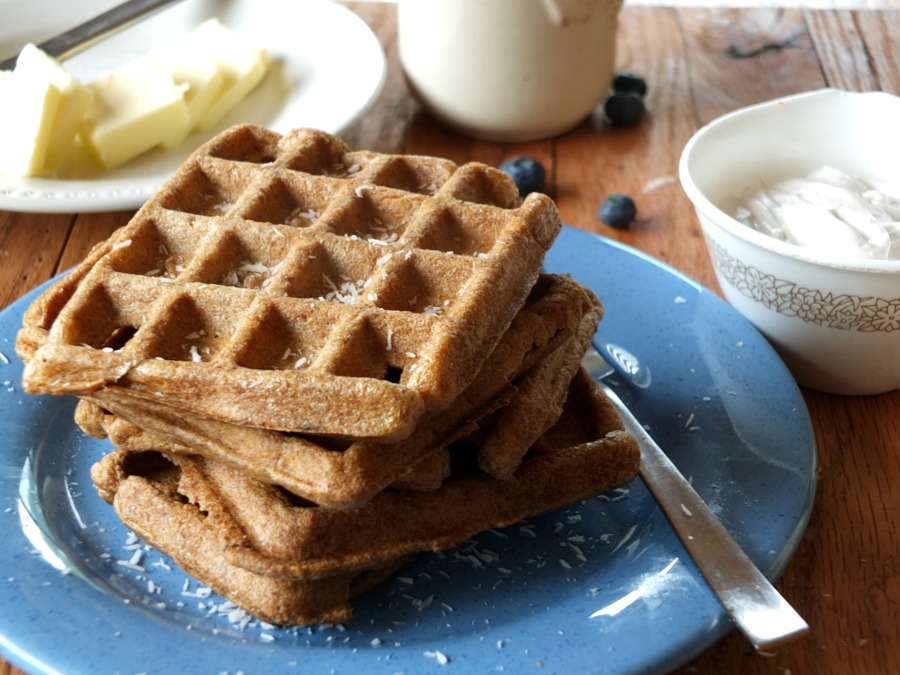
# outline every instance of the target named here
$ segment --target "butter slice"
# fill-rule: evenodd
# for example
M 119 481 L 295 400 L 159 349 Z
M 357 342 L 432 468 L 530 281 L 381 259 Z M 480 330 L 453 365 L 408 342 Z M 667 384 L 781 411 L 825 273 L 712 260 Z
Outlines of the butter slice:
M 175 83 L 183 88 L 185 101 L 190 119 L 189 125 L 180 131 L 176 132 L 162 142 L 163 147 L 170 148 L 179 144 L 195 127 L 223 91 L 226 79 L 218 62 L 214 59 L 199 52 L 187 43 L 179 42 L 158 45 L 151 49 L 148 57 L 160 65 L 171 77 Z
M 52 125 L 58 109 L 61 97 L 59 90 L 46 80 L 24 77 L 14 71 L 0 71 L 0 158 L 0 170 L 20 176 L 33 177 L 42 174 L 52 130 Z
M 159 145 L 190 126 L 190 118 L 183 94 L 183 87 L 176 85 L 168 73 L 154 61 L 145 56 L 131 61 L 102 76 L 88 85 L 94 95 L 94 100 L 82 123 L 80 135 L 83 142 L 105 168 L 114 168 Z
M 47 82 L 59 91 L 60 98 L 56 113 L 50 117 L 49 121 L 51 129 L 47 145 L 42 174 L 53 174 L 58 170 L 71 148 L 82 118 L 91 104 L 93 93 L 62 67 L 59 62 L 32 44 L 24 46 L 18 57 L 15 72 L 18 76 L 42 82 Z
M 182 40 L 198 52 L 217 61 L 225 78 L 225 83 L 218 97 L 201 117 L 195 127 L 197 131 L 204 131 L 215 125 L 253 89 L 260 83 L 268 69 L 269 61 L 267 52 L 253 44 L 244 37 L 222 25 L 217 19 L 209 19 L 198 26 Z

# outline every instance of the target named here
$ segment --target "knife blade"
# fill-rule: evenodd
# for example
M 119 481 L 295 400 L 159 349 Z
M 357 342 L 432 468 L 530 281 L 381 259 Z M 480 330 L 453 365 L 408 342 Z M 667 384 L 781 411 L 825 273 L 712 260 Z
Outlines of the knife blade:
M 691 485 L 612 388 L 603 381 L 606 376 L 618 371 L 603 358 L 600 352 L 609 353 L 602 348 L 589 350 L 581 364 L 595 377 L 598 385 L 618 412 L 625 428 L 637 441 L 641 449 L 641 477 L 710 588 L 734 623 L 758 651 L 770 650 L 809 633 L 809 625 L 781 595 L 745 553 Z
M 73 28 L 43 42 L 36 46 L 51 56 L 61 59 L 70 57 L 114 34 L 131 26 L 150 15 L 163 9 L 169 5 L 183 0 L 129 0 Z M 0 70 L 12 70 L 15 66 L 18 54 L 0 62 Z

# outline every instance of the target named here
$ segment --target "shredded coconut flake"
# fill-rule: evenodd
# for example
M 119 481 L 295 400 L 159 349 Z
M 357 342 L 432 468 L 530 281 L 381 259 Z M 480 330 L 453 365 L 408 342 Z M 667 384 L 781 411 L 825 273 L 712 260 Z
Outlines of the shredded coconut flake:
M 373 245 L 382 246 L 386 246 L 397 241 L 398 237 L 396 233 L 393 233 L 387 236 L 379 237 L 369 235 L 363 238 L 368 242 Z
M 424 652 L 424 656 L 435 659 L 439 665 L 446 665 L 450 662 L 450 658 L 442 652 L 435 650 L 429 650 Z
M 200 599 L 207 599 L 212 596 L 213 592 L 211 588 L 203 586 L 199 587 L 194 591 L 191 591 L 189 587 L 189 582 L 186 578 L 181 592 L 181 596 Z
M 270 268 L 260 263 L 251 263 L 247 262 L 238 267 L 238 272 L 252 273 L 263 274 L 267 274 L 271 272 Z
M 582 549 L 578 546 L 572 543 L 569 543 L 569 546 L 572 550 L 578 559 L 582 562 L 587 562 L 587 558 L 584 553 Z
M 323 281 L 326 286 L 331 289 L 327 294 L 321 297 L 321 299 L 332 302 L 357 305 L 360 291 L 363 290 L 365 281 L 353 281 L 345 278 L 340 286 L 336 285 L 327 275 L 323 275 Z
M 302 210 L 298 207 L 292 211 L 285 224 L 293 224 L 296 220 L 300 219 L 308 221 L 313 221 L 319 218 L 320 214 L 315 209 L 309 208 Z
M 140 572 L 147 571 L 141 563 L 144 554 L 142 549 L 138 548 L 133 553 L 130 559 L 126 560 L 118 560 L 117 564 L 128 569 Z
M 642 191 L 644 194 L 652 192 L 660 188 L 673 184 L 677 182 L 677 177 L 669 175 L 655 178 L 649 181 L 643 186 Z

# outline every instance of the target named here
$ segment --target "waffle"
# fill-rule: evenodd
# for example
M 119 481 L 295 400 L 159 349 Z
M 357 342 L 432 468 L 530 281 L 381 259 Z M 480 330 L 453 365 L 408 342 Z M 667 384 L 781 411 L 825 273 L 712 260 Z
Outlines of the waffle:
M 200 147 L 127 224 L 99 246 L 74 271 L 39 297 L 26 313 L 16 346 L 26 365 L 22 386 L 29 393 L 90 395 L 100 390 L 115 392 L 117 398 L 228 423 L 287 432 L 386 441 L 410 435 L 424 411 L 445 408 L 468 387 L 526 299 L 547 250 L 560 228 L 559 214 L 550 198 L 533 193 L 520 204 L 514 182 L 497 170 L 474 162 L 459 167 L 447 160 L 352 151 L 337 138 L 310 129 L 283 135 L 245 124 L 229 130 Z
M 593 334 L 603 309 L 595 295 L 564 275 L 541 275 L 527 301 L 471 385 L 446 408 L 427 412 L 411 435 L 390 445 L 366 441 L 342 442 L 337 439 L 290 434 L 230 424 L 212 419 L 178 412 L 149 398 L 137 405 L 117 388 L 103 387 L 86 398 L 132 424 L 114 427 L 109 437 L 115 445 L 137 444 L 141 440 L 128 438 L 149 431 L 165 440 L 169 452 L 198 454 L 227 463 L 261 481 L 278 485 L 298 496 L 334 508 L 354 508 L 408 473 L 414 464 L 468 430 L 471 425 L 506 403 L 515 391 L 514 380 L 564 344 L 584 325 Z M 85 425 L 84 429 L 90 434 L 98 428 Z
M 602 306 L 598 302 L 595 311 L 588 313 L 575 332 L 566 342 L 515 381 L 516 392 L 508 404 L 499 409 L 488 423 L 480 425 L 484 430 L 479 439 L 478 462 L 484 471 L 498 478 L 504 479 L 513 477 L 526 451 L 549 429 L 555 425 L 562 412 L 572 380 L 579 368 L 583 356 L 590 345 L 602 314 Z
M 560 346 L 514 380 L 507 399 L 495 401 L 495 410 L 472 422 L 467 435 L 477 436 L 478 462 L 481 469 L 496 478 L 509 479 L 513 476 L 525 454 L 544 433 L 555 425 L 562 413 L 571 383 L 594 334 L 603 311 L 599 301 L 594 309 L 586 314 L 576 331 Z M 391 487 L 420 490 L 438 489 L 450 470 L 449 448 L 444 447 L 430 453 Z
M 570 380 L 578 366 L 588 340 L 595 330 L 602 307 L 598 304 L 586 313 L 577 330 L 562 344 L 503 389 L 502 393 L 486 404 L 478 404 L 477 412 L 458 410 L 466 423 L 440 441 L 445 444 L 435 450 L 422 446 L 428 453 L 414 462 L 409 470 L 390 484 L 392 488 L 424 491 L 438 489 L 450 471 L 450 456 L 446 445 L 457 437 L 474 433 L 483 427 L 488 430 L 479 439 L 482 468 L 489 464 L 493 454 L 504 453 L 492 463 L 506 461 L 509 468 L 504 477 L 509 477 L 518 465 L 523 454 L 540 435 L 555 422 L 561 412 Z M 106 411 L 99 405 L 83 398 L 76 408 L 75 421 L 87 434 L 100 438 L 112 437 L 119 445 L 126 445 L 131 449 L 154 449 L 176 454 L 193 454 L 195 450 L 133 424 Z M 525 417 L 536 410 L 540 410 L 541 415 Z M 490 443 L 488 462 L 483 457 Z M 385 446 L 384 451 L 390 453 L 390 446 Z M 563 387 L 557 386 L 565 379 Z M 139 410 L 134 416 L 140 418 Z
M 187 455 L 168 455 L 155 450 L 121 448 L 108 455 L 92 469 L 92 477 L 101 495 L 112 503 L 127 526 L 152 537 L 158 527 L 172 527 L 155 507 L 163 492 L 184 511 L 204 515 L 206 523 L 216 531 L 215 546 L 226 564 L 261 575 L 302 581 L 327 580 L 357 570 L 379 568 L 417 552 L 445 550 L 484 530 L 504 526 L 599 494 L 629 482 L 637 473 L 640 453 L 633 438 L 622 430 L 617 414 L 583 369 L 574 377 L 564 412 L 543 443 L 524 459 L 512 480 L 499 480 L 479 471 L 472 455 L 473 449 L 462 443 L 453 448 L 454 470 L 441 488 L 433 492 L 383 491 L 362 508 L 344 511 L 323 508 L 298 501 L 279 488 L 253 480 L 245 474 L 213 460 Z M 171 476 L 166 487 L 159 487 L 158 474 Z M 178 551 L 161 549 L 177 559 Z
M 193 454 L 191 449 L 152 432 L 141 428 L 109 412 L 98 404 L 87 399 L 80 399 L 76 407 L 74 417 L 78 426 L 89 435 L 101 439 L 117 439 L 131 450 L 154 450 L 168 454 Z M 408 472 L 395 480 L 388 487 L 398 489 L 428 491 L 438 489 L 450 471 L 450 457 L 445 446 L 426 454 L 419 460 L 414 462 Z M 497 405 L 504 405 L 508 403 L 503 397 L 498 397 Z
M 220 520 L 214 514 L 211 518 L 194 505 L 186 506 L 179 490 L 179 472 L 159 454 L 147 453 L 119 455 L 115 453 L 106 457 L 123 461 L 122 471 L 139 471 L 115 486 L 115 505 L 122 520 L 132 531 L 158 550 L 170 556 L 185 572 L 262 621 L 274 624 L 312 624 L 341 622 L 351 617 L 349 599 L 371 588 L 389 577 L 412 557 L 400 558 L 369 569 L 344 571 L 326 578 L 313 580 L 289 579 L 254 572 L 230 562 L 222 545 Z

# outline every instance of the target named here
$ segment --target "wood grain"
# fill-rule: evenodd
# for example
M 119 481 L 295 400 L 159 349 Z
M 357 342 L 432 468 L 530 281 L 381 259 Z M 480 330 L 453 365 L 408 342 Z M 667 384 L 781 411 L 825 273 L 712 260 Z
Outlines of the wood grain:
M 41 282 L 53 275 L 69 235 L 75 217 L 71 215 L 55 215 L 38 218 L 31 214 L 0 212 L 0 307 L 4 307 Z
M 465 139 L 441 128 L 423 114 L 407 89 L 397 58 L 393 8 L 380 4 L 350 4 L 373 27 L 387 50 L 389 69 L 385 91 L 373 109 L 345 138 L 353 147 L 441 155 L 461 162 L 475 159 L 495 165 L 513 154 L 531 154 L 544 162 L 549 174 L 548 192 L 557 200 L 564 222 L 626 242 L 672 265 L 714 290 L 719 290 L 693 210 L 677 183 L 678 156 L 696 128 L 725 112 L 774 97 L 829 86 L 853 90 L 882 89 L 900 95 L 900 9 L 887 10 L 628 6 L 621 15 L 618 66 L 645 75 L 649 82 L 648 116 L 636 129 L 613 129 L 599 113 L 562 138 L 529 144 L 495 144 Z M 832 396 L 804 390 L 819 448 L 820 478 L 814 510 L 805 536 L 777 586 L 811 624 L 812 634 L 771 654 L 759 655 L 734 631 L 701 655 L 674 670 L 678 675 L 732 673 L 776 675 L 900 673 L 900 534 L 896 518 L 900 504 L 900 392 L 861 398 Z M 88 250 L 130 217 L 131 213 L 43 215 L 0 212 L 0 308 L 84 256 Z M 595 212 L 605 196 L 614 191 L 633 195 L 640 217 L 631 229 L 619 232 L 600 223 Z M 22 672 L 0 661 L 0 675 L 18 675 Z

